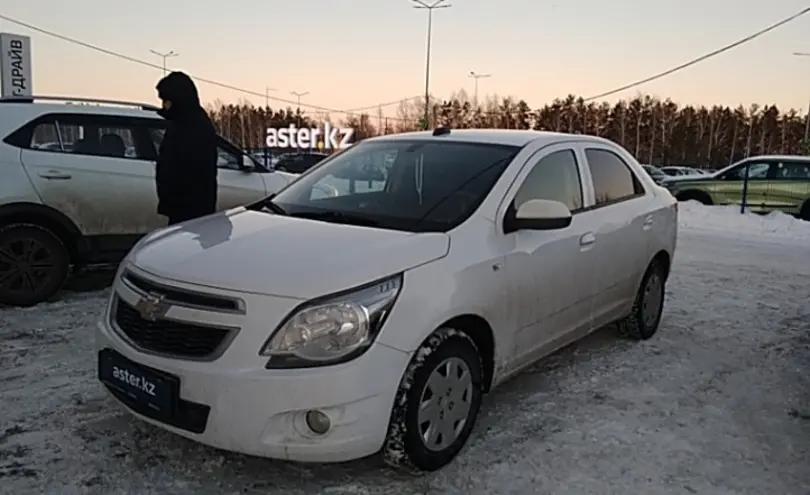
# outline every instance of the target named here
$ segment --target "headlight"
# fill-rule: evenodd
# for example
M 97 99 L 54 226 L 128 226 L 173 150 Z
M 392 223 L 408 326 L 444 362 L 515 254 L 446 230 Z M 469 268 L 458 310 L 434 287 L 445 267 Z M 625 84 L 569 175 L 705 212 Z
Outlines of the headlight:
M 271 358 L 265 367 L 272 369 L 296 367 L 311 367 L 335 364 L 353 359 L 367 350 L 379 332 L 402 287 L 402 274 L 366 285 L 346 293 L 309 303 L 293 311 L 271 336 L 260 351 L 260 355 Z

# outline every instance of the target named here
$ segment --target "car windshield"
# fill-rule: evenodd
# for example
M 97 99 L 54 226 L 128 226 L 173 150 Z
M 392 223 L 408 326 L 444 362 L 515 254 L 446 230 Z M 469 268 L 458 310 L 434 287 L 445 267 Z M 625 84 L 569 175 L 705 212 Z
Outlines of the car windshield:
M 520 148 L 513 146 L 433 140 L 397 140 L 364 141 L 324 160 L 278 194 L 252 205 L 251 209 L 264 209 L 277 213 L 337 223 L 344 223 L 415 232 L 448 231 L 466 220 L 479 206 Z

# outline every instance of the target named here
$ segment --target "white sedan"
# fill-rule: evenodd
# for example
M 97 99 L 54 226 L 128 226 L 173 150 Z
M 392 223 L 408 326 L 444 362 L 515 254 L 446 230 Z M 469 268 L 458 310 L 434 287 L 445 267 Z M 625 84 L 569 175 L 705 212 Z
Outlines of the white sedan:
M 632 338 L 649 339 L 658 329 L 677 233 L 677 202 L 650 178 L 626 150 L 603 138 L 542 132 L 438 129 L 432 132 L 391 135 L 366 140 L 330 159 L 277 194 L 259 202 L 155 232 L 136 244 L 117 274 L 110 303 L 97 330 L 98 376 L 108 391 L 137 417 L 181 435 L 218 448 L 280 459 L 317 462 L 347 461 L 380 452 L 389 463 L 412 470 L 433 471 L 452 461 L 473 431 L 483 395 L 542 357 L 612 322 Z M 368 168 L 381 155 L 395 157 L 382 171 Z M 338 180 L 342 186 L 331 196 L 318 191 Z

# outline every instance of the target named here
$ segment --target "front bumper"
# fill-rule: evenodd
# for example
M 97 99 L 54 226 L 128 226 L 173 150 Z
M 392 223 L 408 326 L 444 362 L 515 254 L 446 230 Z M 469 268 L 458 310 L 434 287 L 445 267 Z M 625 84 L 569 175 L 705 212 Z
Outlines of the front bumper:
M 378 343 L 357 359 L 340 365 L 318 368 L 286 370 L 268 370 L 264 368 L 267 359 L 259 356 L 258 351 L 278 322 L 301 301 L 239 294 L 247 309 L 243 315 L 223 314 L 211 315 L 197 309 L 173 307 L 167 316 L 178 320 L 225 323 L 241 328 L 228 346 L 217 358 L 209 361 L 175 359 L 138 350 L 116 327 L 108 310 L 96 329 L 96 350 L 112 349 L 135 363 L 178 376 L 180 381 L 178 414 L 186 415 L 175 422 L 155 419 L 119 396 L 115 398 L 141 419 L 185 437 L 217 448 L 265 457 L 307 462 L 338 462 L 360 458 L 377 452 L 383 445 L 397 388 L 411 355 Z M 305 417 L 309 410 L 318 410 L 330 417 L 332 428 L 324 435 L 313 434 L 306 424 Z M 134 305 L 140 296 L 136 290 L 117 279 L 114 288 L 114 295 Z M 188 422 L 197 422 L 199 434 L 188 430 Z

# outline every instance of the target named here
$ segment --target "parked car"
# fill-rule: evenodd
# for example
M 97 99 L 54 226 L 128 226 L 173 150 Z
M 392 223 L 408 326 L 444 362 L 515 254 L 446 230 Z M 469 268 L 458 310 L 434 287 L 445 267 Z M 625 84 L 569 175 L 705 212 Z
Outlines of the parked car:
M 700 177 L 689 177 L 671 178 L 664 184 L 676 198 L 681 201 L 694 200 L 707 205 L 741 205 L 745 194 L 745 201 L 753 211 L 762 212 L 778 211 L 799 216 L 801 219 L 810 220 L 810 156 L 755 156 L 740 161 L 713 174 Z M 747 188 L 745 187 L 747 167 Z
M 158 147 L 167 124 L 152 107 L 120 102 L 99 101 L 97 105 L 71 105 L 62 102 L 77 100 L 68 98 L 2 99 L 0 102 L 0 235 L 0 304 L 31 305 L 47 300 L 59 290 L 68 276 L 69 266 L 119 261 L 142 235 L 165 225 L 166 219 L 156 213 L 154 170 Z M 218 137 L 219 168 L 219 209 L 223 210 L 255 201 L 286 186 L 295 176 L 268 170 L 223 138 Z
M 279 171 L 301 174 L 305 172 L 329 156 L 330 155 L 318 152 L 304 152 L 284 155 L 279 157 L 278 161 L 274 164 L 274 168 Z
M 381 451 L 386 462 L 412 470 L 437 470 L 451 461 L 462 449 L 476 422 L 483 395 L 538 359 L 614 321 L 631 337 L 648 340 L 658 329 L 677 232 L 677 200 L 655 183 L 624 148 L 599 137 L 513 130 L 440 130 L 384 136 L 365 140 L 337 154 L 278 193 L 254 204 L 195 220 L 147 236 L 133 248 L 116 277 L 110 303 L 97 328 L 98 376 L 111 395 L 139 418 L 183 436 L 218 448 L 293 461 L 335 462 L 359 458 Z M 387 166 L 383 183 L 333 197 L 316 196 L 316 189 L 337 179 L 375 182 L 362 165 L 379 161 Z
M 642 166 L 645 171 L 656 183 L 660 185 L 669 176 L 662 171 L 662 170 L 657 167 L 650 165 L 644 164 Z
M 680 166 L 666 166 L 659 169 L 667 175 L 672 177 L 685 176 L 701 175 L 701 173 L 696 169 L 690 167 Z

